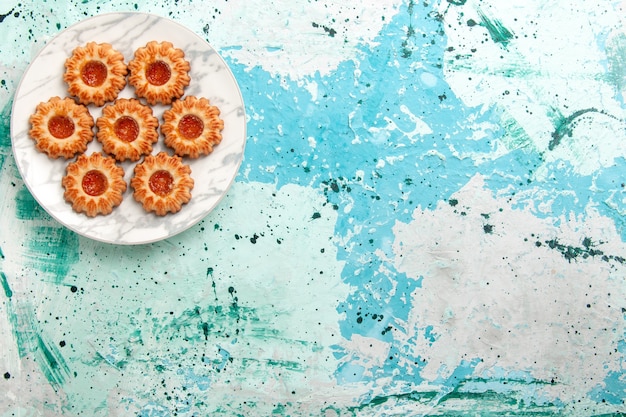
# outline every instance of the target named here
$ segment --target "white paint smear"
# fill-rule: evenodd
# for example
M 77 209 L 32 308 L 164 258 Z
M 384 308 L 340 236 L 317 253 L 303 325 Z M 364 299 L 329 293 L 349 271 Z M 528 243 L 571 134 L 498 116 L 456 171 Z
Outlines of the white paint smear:
M 318 73 L 327 75 L 336 69 L 340 63 L 355 59 L 360 45 L 372 44 L 382 28 L 397 12 L 402 0 L 366 0 L 358 2 L 335 2 L 328 0 L 315 1 L 297 0 L 286 2 L 269 2 L 262 0 L 221 0 L 213 3 L 215 8 L 223 11 L 209 26 L 208 36 L 211 43 L 221 48 L 224 54 L 249 67 L 259 66 L 270 73 L 283 75 L 298 79 Z M 255 22 L 254 25 L 242 25 L 241 22 Z
M 424 358 L 427 363 L 421 375 L 429 381 L 448 376 L 464 361 L 481 360 L 475 371 L 477 376 L 486 376 L 500 369 L 517 372 L 526 372 L 536 379 L 555 383 L 546 385 L 546 395 L 566 401 L 582 397 L 603 381 L 610 371 L 621 371 L 622 356 L 616 353 L 617 345 L 624 335 L 623 301 L 625 296 L 623 281 L 625 266 L 614 260 L 603 260 L 600 255 L 583 258 L 582 254 L 569 262 L 557 248 L 550 248 L 546 242 L 554 239 L 568 247 L 586 249 L 585 244 L 609 256 L 623 256 L 626 250 L 610 220 L 590 211 L 585 219 L 572 217 L 538 219 L 526 210 L 512 208 L 512 202 L 504 198 L 496 198 L 484 186 L 482 177 L 476 176 L 453 197 L 458 205 L 441 202 L 434 211 L 416 209 L 409 224 L 397 222 L 394 228 L 393 260 L 397 269 L 415 280 L 423 277 L 423 285 L 412 294 L 412 309 L 405 327 L 407 333 L 395 332 L 396 338 L 407 343 L 413 357 Z M 433 326 L 434 342 L 423 336 L 428 326 Z

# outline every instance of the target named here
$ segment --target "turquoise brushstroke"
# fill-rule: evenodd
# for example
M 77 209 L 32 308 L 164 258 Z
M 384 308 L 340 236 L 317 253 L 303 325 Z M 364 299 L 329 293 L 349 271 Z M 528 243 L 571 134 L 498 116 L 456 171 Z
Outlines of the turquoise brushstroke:
M 24 254 L 28 265 L 33 268 L 43 272 L 52 277 L 53 281 L 58 284 L 62 283 L 66 277 L 70 269 L 79 259 L 79 240 L 77 234 L 62 226 L 55 227 L 51 226 L 33 226 L 27 244 L 27 249 Z
M 24 186 L 17 191 L 15 198 L 15 204 L 16 218 L 20 220 L 50 219 L 50 216 L 45 212 L 26 187 Z
M 4 272 L 0 270 L 0 283 L 4 291 L 5 295 L 7 298 L 11 298 L 13 294 L 13 293 L 10 287 L 6 276 Z
M 514 37 L 514 34 L 502 24 L 502 22 L 497 19 L 493 19 L 489 17 L 479 8 L 477 12 L 481 20 L 481 24 L 486 28 L 492 40 L 496 43 L 502 44 L 505 48 Z
M 11 147 L 10 124 L 10 118 L 13 100 L 11 99 L 5 105 L 0 112 L 0 172 L 2 172 L 6 160 L 12 153 Z
M 34 312 L 34 307 L 29 303 L 19 299 L 15 304 L 11 298 L 7 305 L 9 322 L 11 324 L 17 347 L 19 357 L 22 358 L 29 356 L 35 361 L 46 378 L 54 390 L 59 390 L 71 375 L 71 373 L 66 361 L 57 347 L 48 337 L 42 329 L 38 320 Z
M 45 339 L 43 335 L 39 333 L 34 335 L 36 348 L 35 352 L 35 359 L 46 378 L 54 389 L 59 389 L 65 382 L 70 375 L 70 371 L 68 366 L 55 344 Z
M 615 117 L 608 115 L 604 112 L 595 108 L 584 108 L 586 109 L 581 109 L 574 112 L 569 116 L 565 117 L 555 110 L 555 131 L 551 134 L 552 138 L 549 143 L 548 150 L 552 151 L 559 145 L 564 138 L 572 136 L 574 128 L 578 119 L 588 113 L 601 113 L 615 119 Z

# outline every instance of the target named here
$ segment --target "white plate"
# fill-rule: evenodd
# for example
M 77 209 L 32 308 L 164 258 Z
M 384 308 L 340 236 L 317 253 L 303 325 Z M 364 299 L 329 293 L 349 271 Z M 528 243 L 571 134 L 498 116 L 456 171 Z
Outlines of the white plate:
M 242 161 L 246 138 L 246 121 L 243 100 L 235 78 L 225 62 L 207 42 L 188 29 L 170 20 L 158 16 L 134 12 L 106 14 L 86 19 L 62 32 L 46 45 L 26 70 L 15 95 L 11 120 L 11 133 L 13 150 L 19 171 L 32 195 L 49 214 L 65 226 L 82 235 L 100 241 L 118 244 L 139 244 L 153 242 L 173 236 L 196 224 L 218 204 L 232 183 Z M 191 200 L 180 212 L 162 217 L 147 212 L 133 199 L 130 185 L 124 196 L 124 202 L 109 215 L 91 218 L 73 211 L 70 205 L 64 200 L 61 182 L 68 161 L 51 159 L 36 150 L 33 141 L 28 135 L 29 119 L 37 104 L 54 96 L 67 97 L 67 85 L 63 82 L 64 64 L 74 48 L 90 41 L 109 43 L 124 55 L 126 63 L 133 58 L 134 51 L 151 40 L 172 42 L 174 46 L 183 50 L 191 68 L 191 81 L 184 94 L 202 96 L 220 108 L 224 122 L 223 139 L 212 153 L 194 160 L 184 159 L 191 167 L 195 183 Z M 135 163 L 125 162 L 120 164 L 125 169 L 125 180 L 129 183 Z M 118 97 L 134 97 L 134 89 L 127 85 Z M 100 143 L 94 139 L 87 150 L 88 154 L 102 149 Z M 165 106 L 153 106 L 153 111 L 160 123 Z M 92 105 L 88 108 L 95 119 L 101 115 L 101 108 Z M 166 150 L 161 136 L 152 153 Z

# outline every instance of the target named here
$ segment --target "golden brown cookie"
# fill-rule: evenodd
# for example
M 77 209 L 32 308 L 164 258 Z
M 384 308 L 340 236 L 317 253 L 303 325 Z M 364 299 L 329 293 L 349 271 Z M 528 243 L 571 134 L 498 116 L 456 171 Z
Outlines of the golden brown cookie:
M 36 143 L 36 149 L 47 154 L 51 158 L 56 159 L 60 157 L 69 159 L 80 153 L 84 152 L 94 136 L 93 132 L 94 120 L 89 111 L 84 105 L 77 104 L 72 98 L 62 98 L 56 96 L 51 98 L 46 102 L 39 103 L 36 107 L 35 113 L 31 115 L 29 119 L 31 126 L 28 134 Z
M 68 164 L 65 175 L 62 180 L 62 184 L 65 189 L 64 196 L 65 200 L 72 204 L 73 211 L 85 213 L 88 217 L 93 217 L 99 214 L 106 215 L 112 212 L 113 208 L 121 204 L 127 185 L 123 178 L 124 170 L 116 164 L 115 159 L 104 156 L 98 152 L 89 155 L 79 155 L 76 161 Z
M 169 104 L 173 100 L 182 96 L 185 88 L 190 82 L 190 63 L 184 59 L 184 52 L 180 49 L 174 47 L 172 43 L 166 41 L 162 42 L 150 41 L 143 47 L 138 48 L 128 66 L 130 74 L 128 81 L 135 89 L 135 94 L 146 99 L 149 104 L 153 105 L 158 103 Z
M 134 191 L 133 196 L 143 207 L 147 212 L 154 212 L 161 217 L 169 213 L 175 213 L 181 210 L 182 205 L 190 201 L 191 197 L 191 190 L 194 185 L 194 181 L 191 177 L 191 168 L 182 162 L 182 158 L 176 155 L 170 156 L 165 152 L 161 152 L 156 155 L 147 155 L 143 161 L 135 166 L 134 175 L 130 183 Z
M 114 100 L 126 84 L 127 67 L 122 54 L 107 43 L 88 42 L 85 46 L 76 47 L 73 51 L 72 56 L 65 61 L 66 70 L 63 79 L 68 85 L 68 91 L 70 95 L 77 97 L 80 103 L 101 106 L 106 102 Z
M 161 130 L 165 137 L 165 144 L 173 149 L 177 155 L 197 158 L 201 155 L 207 155 L 213 151 L 213 147 L 221 142 L 224 123 L 220 116 L 220 111 L 218 107 L 210 105 L 209 99 L 203 98 L 198 98 L 194 96 L 189 96 L 181 100 L 173 101 L 171 108 L 163 113 L 163 122 Z
M 158 139 L 158 120 L 153 115 L 152 108 L 142 104 L 139 100 L 120 98 L 113 104 L 106 105 L 102 110 L 102 115 L 96 121 L 97 130 L 96 137 L 102 143 L 104 152 L 115 157 L 119 161 L 138 161 L 142 155 L 151 154 L 153 145 Z

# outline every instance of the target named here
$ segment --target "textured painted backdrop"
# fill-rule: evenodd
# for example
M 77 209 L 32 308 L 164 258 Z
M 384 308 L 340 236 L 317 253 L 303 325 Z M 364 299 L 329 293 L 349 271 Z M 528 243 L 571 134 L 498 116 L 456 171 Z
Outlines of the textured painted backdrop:
M 50 416 L 364 415 L 616 415 L 625 409 L 626 215 L 626 149 L 625 114 L 626 62 L 625 1 L 367 0 L 352 3 L 327 0 L 104 1 L 4 0 L 0 6 L 0 112 L 0 416 Z M 86 17 L 112 11 L 148 12 L 175 19 L 209 41 L 226 59 L 241 86 L 248 116 L 248 144 L 237 180 L 219 207 L 195 227 L 169 240 L 130 249 L 83 239 L 59 225 L 38 206 L 21 181 L 11 151 L 9 127 L 12 99 L 22 74 L 39 50 L 58 32 Z

